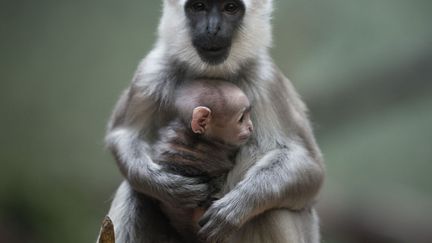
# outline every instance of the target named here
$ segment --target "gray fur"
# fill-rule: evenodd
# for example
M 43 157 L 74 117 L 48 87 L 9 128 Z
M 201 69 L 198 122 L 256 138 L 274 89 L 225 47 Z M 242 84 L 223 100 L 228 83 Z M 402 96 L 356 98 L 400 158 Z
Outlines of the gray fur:
M 206 201 L 201 204 L 203 210 L 208 207 L 216 197 L 221 188 L 224 183 L 227 173 L 234 165 L 235 154 L 238 149 L 237 147 L 210 140 L 205 140 L 201 137 L 194 134 L 186 124 L 176 119 L 167 126 L 161 129 L 160 134 L 160 140 L 155 143 L 154 148 L 154 162 L 160 164 L 169 172 L 185 176 L 200 177 L 207 181 L 209 186 L 208 197 Z M 177 200 L 170 202 L 160 202 L 160 206 L 172 225 L 183 238 L 189 243 L 198 242 L 203 242 L 196 236 L 199 229 L 197 222 L 193 221 L 194 208 L 185 208 L 177 204 Z
M 287 243 L 319 243 L 318 219 L 312 206 L 324 178 L 324 169 L 321 154 L 313 136 L 305 106 L 290 83 L 275 66 L 268 52 L 271 42 L 271 28 L 270 21 L 272 0 L 244 0 L 247 10 L 240 33 L 233 42 L 231 54 L 224 63 L 213 66 L 202 62 L 190 43 L 182 7 L 185 1 L 164 0 L 164 10 L 159 30 L 159 39 L 154 48 L 140 64 L 130 87 L 124 92 L 117 105 L 109 124 L 106 141 L 128 183 L 124 182 L 118 190 L 109 214 L 113 221 L 117 236 L 117 243 L 175 242 L 176 237 L 165 218 L 155 208 L 153 198 L 163 201 L 174 200 L 184 207 L 193 208 L 206 198 L 208 187 L 199 180 L 169 173 L 152 161 L 152 145 L 157 139 L 157 131 L 172 119 L 172 95 L 183 80 L 203 77 L 224 79 L 236 83 L 247 95 L 252 102 L 252 121 L 254 125 L 254 134 L 250 142 L 239 151 L 235 166 L 228 176 L 224 190 L 226 194 L 209 208 L 203 218 L 204 225 L 199 233 L 210 242 L 222 242 L 228 237 L 227 242 L 254 243 L 262 242 Z

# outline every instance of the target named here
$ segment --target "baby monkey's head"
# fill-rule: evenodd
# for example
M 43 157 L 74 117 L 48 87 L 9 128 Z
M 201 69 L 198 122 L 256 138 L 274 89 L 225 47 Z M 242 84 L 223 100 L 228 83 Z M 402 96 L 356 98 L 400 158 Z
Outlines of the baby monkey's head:
M 245 94 L 240 88 L 233 84 L 225 81 L 217 80 L 197 80 L 186 84 L 179 89 L 176 94 L 176 106 L 179 110 L 179 113 L 183 120 L 190 124 L 190 127 L 194 133 L 199 134 L 205 138 L 211 140 L 217 140 L 230 145 L 240 146 L 246 143 L 251 135 L 253 130 L 253 126 L 250 115 L 251 111 L 251 105 L 249 100 Z

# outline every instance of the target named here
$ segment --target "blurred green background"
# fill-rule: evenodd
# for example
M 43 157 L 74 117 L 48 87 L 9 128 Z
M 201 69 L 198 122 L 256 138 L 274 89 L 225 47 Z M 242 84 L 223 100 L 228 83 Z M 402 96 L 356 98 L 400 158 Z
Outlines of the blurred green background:
M 309 106 L 317 137 L 326 159 L 328 177 L 318 205 L 321 216 L 324 242 L 342 243 L 431 242 L 432 227 L 432 0 L 326 0 L 280 0 L 275 3 L 274 31 L 275 41 L 273 52 L 276 62 L 293 82 Z M 160 10 L 161 1 L 130 0 L 125 2 L 110 0 L 75 1 L 57 0 L 0 0 L 0 243 L 94 242 L 102 219 L 107 212 L 113 194 L 122 179 L 109 153 L 104 149 L 103 140 L 106 121 L 122 89 L 127 86 L 139 61 L 151 48 L 154 41 Z

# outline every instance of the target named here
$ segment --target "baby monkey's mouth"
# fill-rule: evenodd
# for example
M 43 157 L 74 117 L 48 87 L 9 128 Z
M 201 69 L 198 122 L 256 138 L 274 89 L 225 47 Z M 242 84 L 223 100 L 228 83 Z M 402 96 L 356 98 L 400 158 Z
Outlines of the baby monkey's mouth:
M 248 134 L 244 135 L 239 136 L 239 140 L 241 141 L 245 141 L 249 139 L 250 135 Z

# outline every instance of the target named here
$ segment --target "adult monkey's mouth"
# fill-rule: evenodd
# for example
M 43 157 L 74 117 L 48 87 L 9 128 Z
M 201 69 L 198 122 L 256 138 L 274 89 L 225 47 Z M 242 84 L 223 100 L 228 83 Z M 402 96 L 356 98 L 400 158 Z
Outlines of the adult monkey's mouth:
M 229 48 L 224 46 L 223 46 L 221 47 L 207 47 L 209 48 L 202 47 L 201 50 L 205 52 L 217 54 L 218 53 L 220 53 L 226 50 L 227 49 Z
M 221 63 L 225 61 L 228 58 L 230 50 L 230 46 L 218 46 L 216 47 L 198 47 L 197 49 L 199 54 L 203 61 L 204 61 L 212 65 L 216 65 Z

